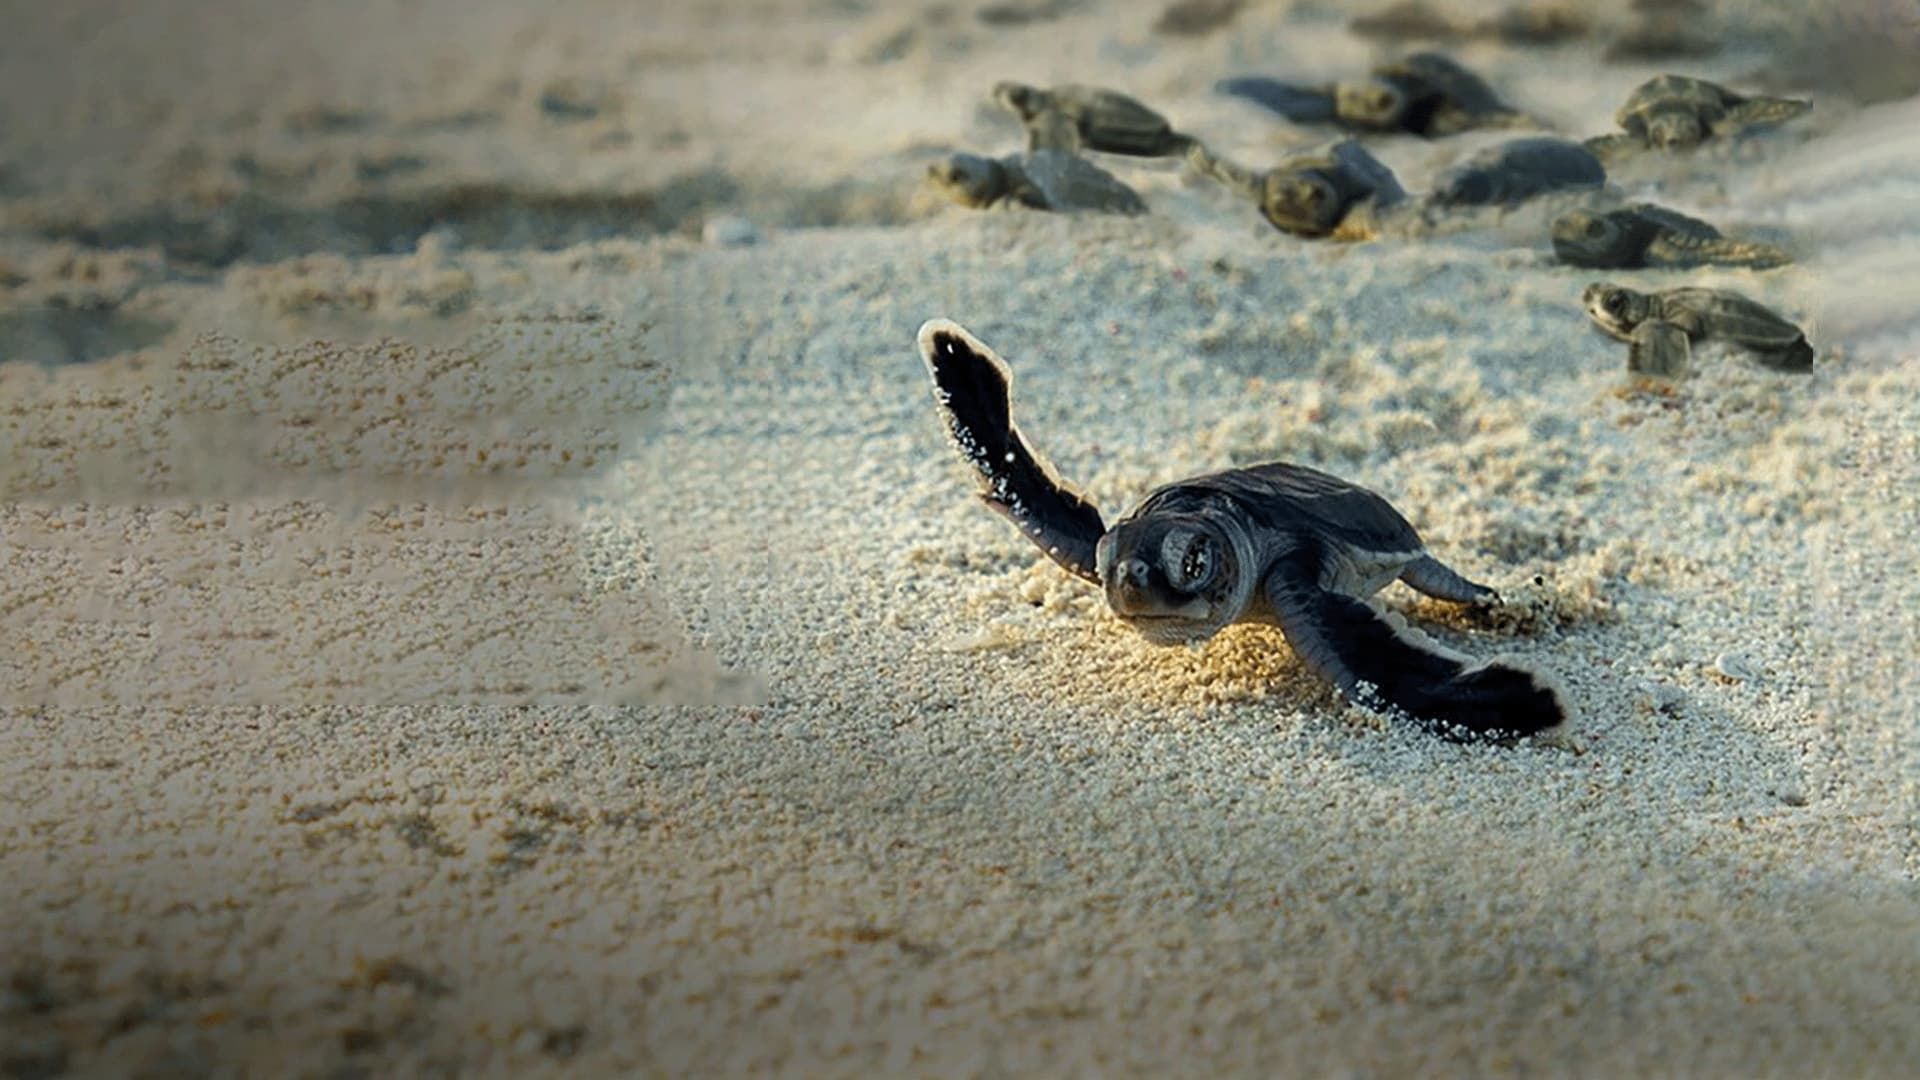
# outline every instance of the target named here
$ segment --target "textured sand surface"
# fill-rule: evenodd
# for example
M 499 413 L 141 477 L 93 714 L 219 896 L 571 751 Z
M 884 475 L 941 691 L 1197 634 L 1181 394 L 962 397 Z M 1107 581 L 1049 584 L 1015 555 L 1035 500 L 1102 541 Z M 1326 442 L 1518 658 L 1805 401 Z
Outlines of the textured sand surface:
M 317 9 L 178 0 L 22 13 L 0 49 L 0 385 L 0 1061 L 7 1075 L 821 1074 L 1908 1075 L 1920 1049 L 1920 379 L 1920 100 L 1848 100 L 1821 64 L 1777 75 L 1819 96 L 1816 120 L 1758 144 L 1621 173 L 1627 189 L 1787 243 L 1801 258 L 1783 271 L 1628 272 L 1621 281 L 1737 287 L 1803 323 L 1821 354 L 1812 376 L 1783 376 L 1716 349 L 1670 394 L 1628 392 L 1622 347 L 1591 330 L 1576 302 L 1591 273 L 1556 265 L 1527 215 L 1425 243 L 1313 244 L 1279 236 L 1248 207 L 1162 163 L 1106 160 L 1154 209 L 1138 220 L 947 208 L 919 180 L 941 153 L 1015 150 L 1019 132 L 982 102 L 996 78 L 1123 85 L 1233 154 L 1258 162 L 1319 137 L 1209 92 L 1224 73 L 1335 75 L 1373 56 L 1338 4 L 1249 4 L 1211 34 L 1161 34 L 1159 3 L 422 5 L 363 1 Z M 1565 746 L 1455 747 L 1344 705 L 1268 629 L 1234 628 L 1201 648 L 1151 648 L 976 501 L 934 414 L 913 332 L 929 316 L 957 318 L 1008 358 L 1026 432 L 1113 516 L 1154 485 L 1205 469 L 1290 458 L 1386 494 L 1446 560 L 1503 592 L 1505 607 L 1473 615 L 1392 587 L 1382 602 L 1447 645 L 1552 671 L 1582 713 Z M 1477 41 L 1459 51 L 1528 111 L 1575 136 L 1604 131 L 1616 101 L 1660 66 L 1601 64 L 1595 42 L 1531 52 Z M 1736 81 L 1761 66 L 1793 6 L 1717 4 L 1727 49 L 1685 69 Z M 1490 136 L 1377 145 L 1413 190 Z M 1855 4 L 1794 40 L 1904 24 L 1895 6 Z

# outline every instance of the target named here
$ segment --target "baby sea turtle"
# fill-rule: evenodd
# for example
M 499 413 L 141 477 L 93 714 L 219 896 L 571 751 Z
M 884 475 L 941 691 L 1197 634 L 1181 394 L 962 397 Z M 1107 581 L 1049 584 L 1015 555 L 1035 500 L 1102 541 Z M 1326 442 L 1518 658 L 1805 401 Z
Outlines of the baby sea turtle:
M 1429 137 L 1442 136 L 1477 128 L 1510 127 L 1525 123 L 1525 116 L 1503 102 L 1481 78 L 1442 53 L 1422 52 L 1376 67 L 1366 79 L 1309 87 L 1262 77 L 1238 77 L 1217 82 L 1216 91 L 1244 98 L 1300 123 L 1331 123 L 1357 131 L 1409 133 Z
M 1544 137 L 1526 137 L 1487 147 L 1441 175 L 1432 191 L 1417 199 L 1410 199 L 1389 168 L 1351 139 L 1327 149 L 1292 157 L 1262 174 L 1217 157 L 1197 142 L 1187 156 L 1194 168 L 1257 202 L 1268 221 L 1281 230 L 1300 236 L 1364 239 L 1386 234 L 1425 235 L 1473 223 L 1472 208 L 1491 208 L 1503 212 L 1544 194 L 1569 191 L 1584 193 L 1602 188 L 1606 174 L 1596 157 L 1577 143 Z
M 1279 230 L 1304 237 L 1340 236 L 1354 238 L 1370 234 L 1381 213 L 1405 204 L 1408 196 L 1390 169 L 1355 141 L 1344 140 L 1322 150 L 1296 155 L 1261 173 L 1215 155 L 1198 141 L 1189 148 L 1187 158 L 1192 167 L 1256 203 L 1265 218 Z
M 1442 600 L 1471 604 L 1497 603 L 1495 591 L 1469 580 L 1429 555 L 1413 525 L 1373 492 L 1307 467 L 1278 463 L 1213 473 L 1158 488 L 1109 529 L 1095 505 L 1065 483 L 1027 443 L 1011 418 L 1009 369 L 989 348 L 951 320 L 933 319 L 921 326 L 918 340 L 950 438 L 974 471 L 984 503 L 1007 518 L 1058 565 L 1103 589 L 1111 610 L 1153 644 L 1168 645 L 1206 639 L 1231 623 L 1276 624 L 1305 664 L 1362 707 L 1408 716 L 1444 737 L 1462 741 L 1506 741 L 1552 729 L 1568 719 L 1568 708 L 1542 675 L 1510 662 L 1476 662 L 1396 626 L 1366 600 L 1395 579 Z
M 1607 172 L 1596 156 L 1583 145 L 1564 139 L 1540 136 L 1513 139 L 1483 149 L 1442 174 L 1436 180 L 1427 202 L 1436 207 L 1512 206 L 1552 192 L 1603 188 Z
M 1015 205 L 1044 210 L 1066 211 L 1085 210 L 1123 214 L 1144 214 L 1148 208 L 1138 194 L 1106 170 L 1074 154 L 1055 150 L 1042 150 L 995 159 L 967 153 L 958 153 L 928 166 L 928 179 L 957 203 L 980 209 L 997 205 Z
M 1726 136 L 1750 129 L 1781 124 L 1811 111 L 1812 103 L 1806 100 L 1763 96 L 1747 97 L 1715 83 L 1691 77 L 1669 74 L 1655 77 L 1636 88 L 1614 117 L 1624 133 L 1601 136 L 1586 141 L 1596 153 L 1611 154 L 1649 148 L 1669 151 L 1694 147 L 1710 138 Z
M 1720 50 L 1721 42 L 1701 32 L 1704 21 L 1697 12 L 1673 10 L 1647 10 L 1632 24 L 1616 36 L 1602 52 L 1602 59 L 1614 63 L 1700 59 L 1711 56 Z
M 1168 119 L 1130 96 L 1109 89 L 1080 85 L 1062 85 L 1047 90 L 1006 80 L 994 86 L 993 98 L 1014 113 L 1028 132 L 1028 150 L 1055 150 L 1076 153 L 1087 150 L 1142 157 L 1174 156 L 1184 152 L 1191 139 L 1173 130 Z
M 1782 249 L 1764 243 L 1728 238 L 1713 226 L 1699 219 L 1647 202 L 1605 211 L 1575 209 L 1560 216 L 1552 224 L 1552 248 L 1562 263 L 1591 268 L 1684 268 L 1711 264 L 1765 268 L 1785 265 L 1792 257 Z
M 1582 302 L 1591 320 L 1608 335 L 1630 344 L 1628 369 L 1635 373 L 1675 379 L 1687 374 L 1693 342 L 1722 341 L 1748 350 L 1768 369 L 1802 374 L 1811 371 L 1815 353 L 1800 328 L 1760 304 L 1732 291 L 1698 287 L 1686 287 L 1656 292 L 1641 292 L 1608 282 L 1595 282 L 1583 289 Z
M 1588 15 L 1576 6 L 1552 2 L 1515 4 L 1481 19 L 1472 19 L 1436 8 L 1422 0 L 1397 0 L 1383 8 L 1350 18 L 1347 29 L 1358 36 L 1386 41 L 1486 39 L 1514 45 L 1530 46 L 1555 45 L 1585 37 L 1592 25 Z

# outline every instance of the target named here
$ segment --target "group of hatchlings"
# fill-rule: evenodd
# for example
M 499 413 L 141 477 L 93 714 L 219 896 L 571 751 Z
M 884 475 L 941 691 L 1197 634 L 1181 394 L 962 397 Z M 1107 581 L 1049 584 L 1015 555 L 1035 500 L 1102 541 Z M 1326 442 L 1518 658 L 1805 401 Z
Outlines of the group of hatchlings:
M 1305 465 L 1275 463 L 1208 474 L 1158 488 L 1110 527 L 1090 500 L 1063 481 L 1012 420 L 1010 370 L 991 348 L 950 319 L 931 319 L 917 340 L 947 433 L 972 472 L 981 501 L 1011 522 L 1057 565 L 1101 589 L 1112 612 L 1153 644 L 1196 643 L 1237 622 L 1277 626 L 1302 662 L 1352 702 L 1463 742 L 1508 742 L 1560 729 L 1573 713 L 1554 679 L 1509 660 L 1475 661 L 1386 616 L 1369 598 L 1396 579 L 1434 598 L 1470 605 L 1499 604 L 1497 592 L 1452 570 L 1427 551 L 1416 529 L 1380 495 Z M 1810 109 L 1808 101 L 1742 95 L 1705 80 L 1666 74 L 1639 85 L 1615 116 L 1621 131 L 1581 142 L 1530 134 L 1490 147 L 1441 175 L 1426 196 L 1409 197 L 1388 167 L 1350 138 L 1257 172 L 1221 158 L 1139 101 L 1107 88 L 999 84 L 993 98 L 1018 116 L 1028 133 L 1028 150 L 996 159 L 962 153 L 929 167 L 929 179 L 963 205 L 1142 213 L 1140 195 L 1083 155 L 1087 152 L 1177 158 L 1255 203 L 1268 222 L 1291 235 L 1348 239 L 1429 232 L 1550 195 L 1576 203 L 1551 221 L 1555 257 L 1572 265 L 1601 268 L 1776 267 L 1791 260 L 1780 248 L 1723 235 L 1707 222 L 1649 203 L 1625 203 L 1609 191 L 1604 162 L 1639 152 L 1673 152 L 1786 122 Z M 1420 53 L 1374 69 L 1364 80 L 1308 87 L 1265 78 L 1230 78 L 1217 86 L 1299 122 L 1432 137 L 1478 128 L 1523 126 L 1527 121 L 1477 76 L 1443 54 Z M 1799 327 L 1739 293 L 1700 286 L 1645 292 L 1597 281 L 1583 289 L 1582 304 L 1595 326 L 1630 345 L 1629 371 L 1657 382 L 1685 375 L 1693 344 L 1712 339 L 1742 348 L 1775 371 L 1810 372 L 1814 353 Z
M 1702 79 L 1668 73 L 1637 86 L 1614 116 L 1620 131 L 1580 141 L 1526 134 L 1488 148 L 1441 174 L 1425 195 L 1409 195 L 1390 168 L 1350 137 L 1295 155 L 1262 172 L 1225 159 L 1133 97 L 1110 89 L 1071 84 L 1045 89 L 1006 81 L 994 87 L 993 99 L 1020 119 L 1027 132 L 1028 150 L 996 158 L 957 153 L 928 167 L 929 180 L 955 201 L 975 208 L 1011 204 L 1037 209 L 1139 214 L 1148 208 L 1136 191 L 1085 156 L 1088 151 L 1137 157 L 1183 158 L 1191 168 L 1255 204 L 1271 226 L 1298 237 L 1358 240 L 1384 235 L 1412 236 L 1462 228 L 1536 199 L 1553 198 L 1569 204 L 1551 223 L 1552 252 L 1566 264 L 1599 269 L 1686 268 L 1714 265 L 1767 269 L 1791 262 L 1788 252 L 1771 244 L 1728 236 L 1704 220 L 1649 202 L 1625 202 L 1609 183 L 1605 163 L 1638 153 L 1683 151 L 1786 123 L 1811 110 L 1807 100 L 1745 95 Z M 1376 67 L 1361 79 L 1308 87 L 1261 76 L 1224 79 L 1215 87 L 1301 124 L 1326 124 L 1357 133 L 1400 133 L 1432 138 L 1473 130 L 1523 128 L 1536 122 L 1504 101 L 1482 78 L 1445 54 L 1423 51 Z M 1799 326 L 1735 291 L 1696 286 L 1645 292 L 1597 281 L 1582 292 L 1583 307 L 1596 326 L 1629 345 L 1628 371 L 1654 380 L 1684 377 L 1694 345 L 1711 340 L 1739 347 L 1773 370 L 1809 372 L 1814 353 Z

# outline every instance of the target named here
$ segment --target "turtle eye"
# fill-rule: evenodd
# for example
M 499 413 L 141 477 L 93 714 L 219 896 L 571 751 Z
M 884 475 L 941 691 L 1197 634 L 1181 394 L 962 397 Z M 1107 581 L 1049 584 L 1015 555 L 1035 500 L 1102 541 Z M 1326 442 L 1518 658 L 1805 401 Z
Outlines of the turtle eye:
M 1209 583 L 1213 570 L 1212 545 L 1205 535 L 1195 535 L 1186 546 L 1178 565 L 1175 586 L 1185 591 L 1197 591 Z
M 1593 238 L 1599 238 L 1604 234 L 1605 230 L 1604 226 L 1599 219 L 1595 219 L 1588 222 L 1585 229 L 1586 235 Z
M 1619 314 L 1623 312 L 1626 300 L 1624 293 L 1616 291 L 1608 294 L 1604 302 L 1607 309 L 1615 314 Z

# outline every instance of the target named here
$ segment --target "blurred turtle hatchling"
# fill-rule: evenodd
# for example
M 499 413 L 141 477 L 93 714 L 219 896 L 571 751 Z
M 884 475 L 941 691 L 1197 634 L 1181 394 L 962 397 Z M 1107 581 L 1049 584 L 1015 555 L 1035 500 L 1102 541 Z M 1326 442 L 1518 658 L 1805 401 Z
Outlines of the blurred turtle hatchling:
M 1578 143 L 1543 137 L 1527 137 L 1488 147 L 1441 174 L 1432 191 L 1418 198 L 1410 198 L 1391 170 L 1354 140 L 1343 140 L 1324 150 L 1298 154 L 1261 173 L 1219 157 L 1197 142 L 1187 156 L 1192 167 L 1256 203 L 1269 223 L 1284 232 L 1304 237 L 1362 241 L 1384 235 L 1421 236 L 1462 229 L 1487 220 L 1481 209 L 1499 214 L 1549 193 L 1571 193 L 1583 199 L 1601 193 L 1606 183 L 1605 171 L 1596 158 Z
M 1738 293 L 1723 289 L 1685 287 L 1647 293 L 1605 281 L 1592 283 L 1583 290 L 1582 302 L 1590 319 L 1603 333 L 1629 344 L 1628 370 L 1636 374 L 1671 380 L 1685 376 L 1689 370 L 1692 345 L 1716 340 L 1747 350 L 1767 369 L 1803 374 L 1812 371 L 1814 352 L 1802 329 L 1770 309 Z
M 1692 77 L 1668 74 L 1655 77 L 1637 87 L 1616 113 L 1615 120 L 1623 132 L 1586 139 L 1587 147 L 1603 157 L 1649 149 L 1672 151 L 1695 147 L 1708 140 L 1784 123 L 1810 111 L 1813 103 L 1800 99 L 1743 95 L 1717 84 Z
M 1283 232 L 1310 238 L 1333 236 L 1356 240 L 1376 233 L 1383 214 L 1406 203 L 1408 196 L 1391 170 L 1354 140 L 1343 140 L 1323 149 L 1296 155 L 1267 170 L 1258 172 L 1216 155 L 1198 141 L 1188 150 L 1188 162 L 1198 171 L 1255 203 L 1268 222 Z
M 1088 150 L 1139 157 L 1164 157 L 1181 155 L 1193 140 L 1173 130 L 1167 118 L 1130 96 L 1110 89 L 1072 84 L 1045 89 L 1005 80 L 994 87 L 993 99 L 1014 113 L 1028 132 L 1028 151 L 1055 150 L 1076 153 Z
M 1051 211 L 1090 211 L 1131 215 L 1146 213 L 1147 207 L 1139 195 L 1111 173 L 1076 155 L 1053 149 L 1006 155 L 998 159 L 961 152 L 928 166 L 927 179 L 956 203 L 976 208 L 1012 205 Z
M 1707 265 L 1739 266 L 1759 269 L 1777 267 L 1793 261 L 1784 249 L 1758 242 L 1726 237 L 1711 224 L 1664 207 L 1644 202 L 1609 210 L 1572 209 L 1552 222 L 1551 241 L 1556 256 L 1566 264 L 1591 268 L 1686 268 Z
M 1474 129 L 1515 127 L 1531 123 L 1524 115 L 1500 99 L 1483 79 L 1443 53 L 1421 52 L 1375 67 L 1366 78 L 1308 87 L 1262 76 L 1228 78 L 1216 84 L 1216 91 L 1249 100 L 1298 123 L 1328 123 L 1361 132 L 1402 132 L 1433 138 Z

